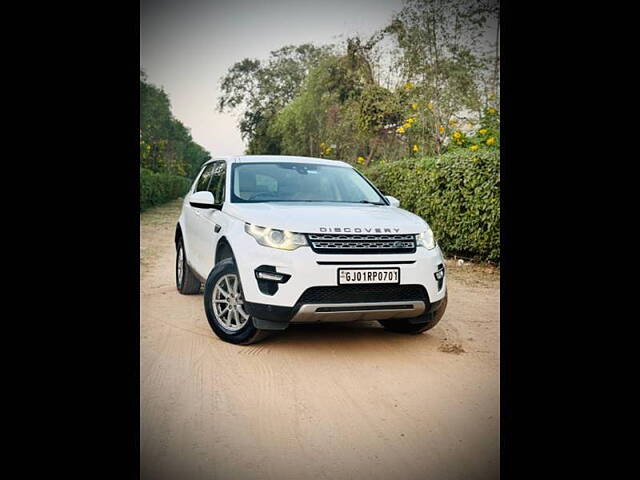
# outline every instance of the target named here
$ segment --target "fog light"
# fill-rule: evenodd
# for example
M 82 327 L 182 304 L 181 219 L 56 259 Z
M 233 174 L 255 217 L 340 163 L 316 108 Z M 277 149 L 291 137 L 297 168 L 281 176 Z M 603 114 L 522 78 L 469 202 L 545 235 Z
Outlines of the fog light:
M 435 273 L 434 275 L 437 281 L 441 281 L 443 279 L 444 275 L 444 270 L 440 270 L 436 272 Z
M 265 272 L 263 271 L 259 271 L 255 273 L 258 279 L 277 281 L 275 282 L 281 282 L 284 278 L 283 274 Z
M 284 273 L 280 273 L 276 271 L 276 267 L 268 265 L 261 265 L 255 269 L 255 275 L 259 283 L 263 283 L 268 284 L 275 285 L 279 283 L 285 283 L 290 279 L 291 275 Z

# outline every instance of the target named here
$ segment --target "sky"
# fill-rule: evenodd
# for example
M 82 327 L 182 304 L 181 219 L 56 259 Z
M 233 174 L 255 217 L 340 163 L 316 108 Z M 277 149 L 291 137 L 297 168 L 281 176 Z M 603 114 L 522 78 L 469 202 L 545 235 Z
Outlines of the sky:
M 340 42 L 356 34 L 367 36 L 386 25 L 402 6 L 402 0 L 274 0 L 259 2 L 255 0 L 141 0 L 140 47 L 140 63 L 151 83 L 163 87 L 169 96 L 174 116 L 190 129 L 193 139 L 215 156 L 242 154 L 245 148 L 237 126 L 239 112 L 217 113 L 216 106 L 220 79 L 234 63 L 245 58 L 267 59 L 270 52 L 286 45 L 296 45 L 309 42 L 318 45 Z

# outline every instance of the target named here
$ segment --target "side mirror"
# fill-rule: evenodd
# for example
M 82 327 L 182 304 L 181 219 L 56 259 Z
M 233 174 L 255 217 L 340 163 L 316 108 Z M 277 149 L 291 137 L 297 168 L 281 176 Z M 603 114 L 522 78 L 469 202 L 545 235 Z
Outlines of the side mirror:
M 399 207 L 400 205 L 400 201 L 394 197 L 393 196 L 385 195 L 385 198 L 389 201 L 391 206 L 394 207 Z
M 215 207 L 215 201 L 214 196 L 211 192 L 207 191 L 200 191 L 196 192 L 190 196 L 189 201 L 190 205 L 196 208 L 210 209 Z

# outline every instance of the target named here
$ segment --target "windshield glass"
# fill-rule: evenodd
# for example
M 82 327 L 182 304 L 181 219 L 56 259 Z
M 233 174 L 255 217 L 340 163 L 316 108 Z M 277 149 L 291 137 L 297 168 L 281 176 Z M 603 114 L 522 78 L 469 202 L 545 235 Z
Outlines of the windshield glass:
M 242 163 L 232 165 L 232 201 L 240 203 L 259 202 L 326 202 L 387 204 L 384 200 L 369 183 L 355 170 L 351 168 L 325 165 L 294 163 Z

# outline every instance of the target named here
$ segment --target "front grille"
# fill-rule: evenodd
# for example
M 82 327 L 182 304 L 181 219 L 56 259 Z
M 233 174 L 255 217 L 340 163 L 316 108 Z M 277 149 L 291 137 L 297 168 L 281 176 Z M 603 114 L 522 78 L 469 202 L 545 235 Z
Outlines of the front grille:
M 385 234 L 379 235 L 357 234 L 317 234 L 307 234 L 308 240 L 314 252 L 324 254 L 386 254 L 415 253 L 416 249 L 416 242 L 415 235 L 411 234 Z
M 303 293 L 298 301 L 298 305 L 306 304 L 339 303 L 391 302 L 402 301 L 424 301 L 428 307 L 429 301 L 427 292 L 423 285 L 401 285 L 379 284 L 365 284 L 359 285 L 350 285 L 330 286 L 312 287 L 308 289 Z

